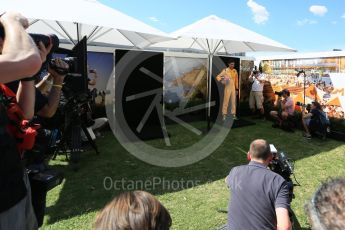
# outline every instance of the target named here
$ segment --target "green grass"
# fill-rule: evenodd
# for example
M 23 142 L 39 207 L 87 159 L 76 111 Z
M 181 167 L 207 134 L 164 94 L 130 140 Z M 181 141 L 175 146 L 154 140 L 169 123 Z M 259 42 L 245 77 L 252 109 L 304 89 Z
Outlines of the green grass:
M 150 165 L 142 162 L 125 151 L 109 131 L 105 137 L 96 141 L 102 155 L 98 156 L 91 151 L 84 153 L 80 163 L 80 170 L 76 172 L 72 171 L 62 155 L 56 160 L 51 162 L 52 166 L 63 171 L 65 175 L 65 182 L 49 192 L 47 198 L 47 208 L 43 229 L 91 229 L 96 213 L 109 201 L 121 191 L 114 189 L 106 190 L 103 185 L 104 177 L 110 177 L 113 181 L 125 179 L 127 188 L 131 189 L 129 181 L 153 181 L 159 179 L 167 181 L 187 181 L 191 183 L 179 189 L 156 186 L 149 191 L 159 199 L 170 212 L 173 220 L 172 229 L 214 229 L 226 223 L 227 215 L 217 209 L 226 209 L 229 196 L 229 192 L 224 183 L 224 179 L 233 166 L 247 163 L 245 154 L 251 141 L 257 138 L 263 138 L 274 144 L 279 150 L 284 150 L 290 158 L 295 159 L 295 175 L 301 186 L 295 186 L 295 198 L 292 202 L 292 207 L 297 217 L 299 229 L 308 229 L 308 222 L 303 208 L 305 203 L 320 184 L 323 181 L 330 177 L 345 176 L 345 143 L 332 140 L 321 141 L 317 139 L 307 140 L 303 138 L 300 131 L 293 133 L 287 133 L 278 129 L 271 129 L 271 123 L 262 121 L 256 121 L 257 125 L 232 129 L 222 145 L 210 156 L 192 165 L 178 168 L 164 168 Z M 187 146 L 197 139 L 191 137 L 191 132 L 171 126 L 170 131 L 173 144 Z M 163 140 L 154 140 L 147 143 L 154 146 L 162 146 Z

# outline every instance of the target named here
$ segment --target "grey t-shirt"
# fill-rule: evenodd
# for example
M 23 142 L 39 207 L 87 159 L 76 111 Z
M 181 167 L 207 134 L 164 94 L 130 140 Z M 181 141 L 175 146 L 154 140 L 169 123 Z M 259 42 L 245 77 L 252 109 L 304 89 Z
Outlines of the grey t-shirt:
M 269 229 L 276 229 L 276 216 L 275 209 L 279 207 L 289 209 L 290 207 L 288 186 L 284 178 L 268 169 L 265 165 L 254 161 L 252 161 L 247 165 L 239 166 L 232 169 L 226 179 L 226 182 L 231 191 L 231 198 L 228 209 L 228 228 L 231 230 L 244 229 L 248 230 L 253 229 L 258 229 L 262 230 Z

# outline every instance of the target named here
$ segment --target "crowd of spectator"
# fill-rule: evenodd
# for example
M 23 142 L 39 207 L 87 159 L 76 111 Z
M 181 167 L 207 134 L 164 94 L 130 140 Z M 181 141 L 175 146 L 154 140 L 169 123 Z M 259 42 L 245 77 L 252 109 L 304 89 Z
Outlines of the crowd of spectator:
M 305 85 L 306 90 L 314 85 L 315 87 L 314 91 L 319 93 L 318 98 L 317 96 L 318 101 L 322 106 L 324 111 L 327 113 L 328 117 L 333 118 L 344 118 L 344 108 L 337 102 L 329 105 L 329 101 L 339 96 L 344 96 L 344 90 L 338 89 L 334 87 L 331 81 L 320 80 L 316 80 L 306 76 Z M 300 74 L 297 78 L 297 75 L 293 74 L 282 74 L 278 75 L 274 74 L 265 74 L 268 81 L 270 81 L 271 85 L 275 87 L 288 88 L 294 88 L 294 92 L 291 91 L 293 97 L 297 96 L 293 92 L 303 93 L 304 81 L 303 74 Z M 307 96 L 308 101 L 314 101 L 316 97 Z

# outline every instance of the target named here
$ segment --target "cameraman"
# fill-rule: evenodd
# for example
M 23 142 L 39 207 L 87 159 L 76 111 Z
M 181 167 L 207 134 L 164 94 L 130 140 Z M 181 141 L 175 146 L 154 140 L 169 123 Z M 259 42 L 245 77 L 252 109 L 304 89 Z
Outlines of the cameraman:
M 66 74 L 62 74 L 53 69 L 48 66 L 48 73 L 34 88 L 33 86 L 35 100 L 34 107 L 34 115 L 37 115 L 42 118 L 49 118 L 53 117 L 56 112 L 59 105 L 61 95 L 62 85 Z M 68 64 L 60 59 L 55 59 L 55 64 L 56 68 L 63 69 L 68 69 Z M 12 91 L 17 92 L 20 90 L 20 85 L 19 81 L 15 81 L 8 84 L 7 85 Z M 40 120 L 35 119 L 35 123 L 36 122 L 40 123 Z M 51 49 L 51 43 L 47 49 Z M 36 78 L 34 76 L 32 83 Z
M 276 103 L 276 107 L 279 109 L 277 111 L 273 110 L 274 111 L 270 111 L 270 116 L 277 122 L 271 126 L 275 127 L 274 128 L 283 126 L 282 125 L 282 122 L 286 120 L 290 117 L 294 115 L 294 102 L 292 98 L 291 99 L 289 90 L 285 89 L 281 90 L 283 91 L 276 93 L 278 94 L 278 98 Z
M 52 68 L 48 66 L 48 73 L 36 86 L 37 90 L 36 94 L 37 102 L 35 106 L 35 110 L 37 111 L 37 115 L 44 118 L 49 118 L 53 117 L 57 110 L 60 102 L 62 87 L 66 73 L 60 73 Z M 66 70 L 69 68 L 68 64 L 61 59 L 57 58 L 55 61 L 55 67 Z
M 32 208 L 30 191 L 30 187 L 27 175 L 22 166 L 19 152 L 17 151 L 14 137 L 8 131 L 7 126 L 9 123 L 7 113 L 7 109 L 5 101 L 1 100 L 0 107 L 0 144 L 1 148 L 0 161 L 0 229 L 37 229 L 37 223 Z M 17 12 L 7 12 L 0 16 L 0 27 L 1 31 L 0 42 L 0 83 L 6 83 L 36 74 L 39 70 L 46 57 L 47 51 L 42 43 L 39 43 L 39 49 L 25 30 L 29 24 L 27 19 Z M 18 91 L 16 95 L 18 102 L 16 103 L 22 111 L 24 118 L 29 119 L 33 116 L 34 92 L 34 84 L 31 77 L 20 82 Z M 10 91 L 2 84 L 0 94 L 2 99 L 6 97 L 5 93 Z
M 315 101 L 311 103 L 311 108 L 310 112 L 306 113 L 305 110 L 305 106 L 303 106 L 302 117 L 302 122 L 305 132 L 303 136 L 309 139 L 311 138 L 311 132 L 318 131 L 322 131 L 322 129 L 326 129 L 325 125 L 323 121 L 327 119 L 325 114 L 322 109 L 320 104 Z
M 241 229 L 262 229 L 283 230 L 291 229 L 291 223 L 289 217 L 290 202 L 289 197 L 289 191 L 287 183 L 281 176 L 273 172 L 267 168 L 273 156 L 270 150 L 269 144 L 264 139 L 258 139 L 251 142 L 248 154 L 251 159 L 250 164 L 240 166 L 233 168 L 225 179 L 226 183 L 231 190 L 231 199 L 229 203 L 228 214 L 228 229 L 234 230 Z

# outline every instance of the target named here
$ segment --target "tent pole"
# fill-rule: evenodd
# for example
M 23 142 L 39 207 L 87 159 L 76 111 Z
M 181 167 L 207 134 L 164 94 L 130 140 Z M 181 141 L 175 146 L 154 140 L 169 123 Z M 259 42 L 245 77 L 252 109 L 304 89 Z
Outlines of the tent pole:
M 305 106 L 306 100 L 306 75 L 304 71 L 303 72 L 304 86 L 304 99 L 303 103 Z
M 220 40 L 216 47 L 214 49 L 212 53 L 213 56 L 216 52 L 218 52 L 218 48 L 221 49 L 220 45 L 222 41 L 223 40 Z
M 212 89 L 211 91 L 212 75 L 212 66 L 213 56 L 214 55 L 210 54 L 208 56 L 208 68 L 209 66 L 208 71 L 208 78 L 207 91 L 208 95 L 207 102 L 207 127 L 208 131 L 210 130 L 211 126 L 211 97 Z
M 123 36 L 131 43 L 132 43 L 135 48 L 139 49 L 141 48 L 137 47 L 137 45 L 133 42 L 120 30 L 117 31 Z
M 93 30 L 92 29 L 91 34 L 90 32 L 88 36 L 87 37 L 88 42 L 92 37 L 93 36 L 94 36 L 96 32 L 99 27 L 100 26 L 95 26 Z
M 77 45 L 76 44 L 73 40 L 71 36 L 70 36 L 66 30 L 59 21 L 55 21 L 57 24 L 63 31 L 68 37 L 73 44 L 73 45 Z
M 76 23 L 77 35 L 77 43 L 79 43 L 80 39 L 80 32 L 79 27 L 79 23 Z
M 210 47 L 210 46 L 208 46 L 209 50 L 208 61 L 208 67 L 209 73 L 208 71 L 208 76 L 207 93 L 208 91 L 207 100 L 207 129 L 210 130 L 211 126 L 211 111 L 212 89 L 211 90 L 212 80 L 213 62 L 213 57 L 218 48 L 221 43 L 222 39 L 217 45 L 213 51 L 212 53 Z M 207 39 L 207 44 L 209 45 L 209 44 Z
M 207 52 L 207 49 L 196 39 L 198 38 L 192 38 L 199 46 Z

